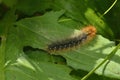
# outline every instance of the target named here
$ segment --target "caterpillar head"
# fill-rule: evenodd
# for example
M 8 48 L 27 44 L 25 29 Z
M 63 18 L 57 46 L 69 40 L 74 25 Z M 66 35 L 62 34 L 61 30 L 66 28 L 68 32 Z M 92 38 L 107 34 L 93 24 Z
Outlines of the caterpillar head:
M 95 27 L 90 25 L 82 29 L 82 32 L 86 33 L 90 36 L 93 37 L 91 36 L 95 36 L 97 31 Z

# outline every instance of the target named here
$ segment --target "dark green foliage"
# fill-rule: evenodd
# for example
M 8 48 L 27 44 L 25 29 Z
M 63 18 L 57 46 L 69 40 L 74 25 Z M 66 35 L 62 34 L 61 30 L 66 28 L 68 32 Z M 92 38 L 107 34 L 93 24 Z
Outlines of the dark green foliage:
M 120 37 L 120 29 L 119 25 L 120 25 L 119 21 L 120 17 L 120 0 L 115 5 L 107 14 L 103 15 L 106 10 L 111 6 L 114 1 L 112 0 L 94 0 L 96 1 L 88 0 L 0 0 L 0 80 L 79 80 L 87 74 L 91 70 L 101 62 L 102 62 L 107 55 L 116 47 L 115 42 L 119 42 Z M 86 26 L 91 25 L 95 26 L 97 30 L 97 34 L 94 40 L 82 47 L 68 51 L 58 52 L 52 55 L 46 51 L 47 45 L 55 41 L 62 40 L 68 38 L 74 31 Z M 106 62 L 97 69 L 87 80 L 120 80 L 120 50 L 118 50 L 109 63 Z

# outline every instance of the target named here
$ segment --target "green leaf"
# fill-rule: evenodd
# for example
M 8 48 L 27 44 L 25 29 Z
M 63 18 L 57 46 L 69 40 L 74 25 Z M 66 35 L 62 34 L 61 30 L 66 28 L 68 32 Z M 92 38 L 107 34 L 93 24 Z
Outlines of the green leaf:
M 64 11 L 61 11 L 57 12 L 50 12 L 41 17 L 27 18 L 22 20 L 14 24 L 17 26 L 13 26 L 14 19 L 13 16 L 11 16 L 9 12 L 8 17 L 9 15 L 9 19 L 5 18 L 5 22 L 4 20 L 3 23 L 2 27 L 6 27 L 5 32 L 3 32 L 1 33 L 6 35 L 3 35 L 2 40 L 4 40 L 4 36 L 6 41 L 2 41 L 0 51 L 0 63 L 1 61 L 0 70 L 1 74 L 0 76 L 1 80 L 4 80 L 5 78 L 8 80 L 14 79 L 21 80 L 25 79 L 26 80 L 32 80 L 30 79 L 39 80 L 76 80 L 76 79 L 69 75 L 69 74 L 71 70 L 69 67 L 61 64 L 55 64 L 48 62 L 43 62 L 41 58 L 41 62 L 37 63 L 38 61 L 29 60 L 29 58 L 27 58 L 23 51 L 23 48 L 26 46 L 31 46 L 34 48 L 45 49 L 46 45 L 47 47 L 47 42 L 49 38 L 46 32 L 50 33 L 50 23 L 52 27 L 53 25 L 55 30 L 57 25 L 61 31 L 62 30 L 64 31 L 60 25 L 57 21 L 60 16 L 64 13 Z M 13 12 L 11 12 L 11 14 L 15 16 Z M 54 32 L 59 33 L 59 32 L 54 31 Z M 10 22 L 9 21 L 8 21 L 6 20 L 10 20 Z M 9 24 L 7 24 L 8 22 L 9 22 Z M 46 56 L 45 58 L 47 58 Z M 62 33 L 61 34 L 62 36 Z M 44 36 L 45 35 L 47 36 Z
M 32 46 L 32 47 L 46 50 L 47 44 L 48 44 L 53 41 L 60 40 L 64 39 L 71 35 L 76 29 L 70 26 L 66 26 L 61 23 L 61 22 L 59 23 L 57 22 L 58 18 L 62 13 L 63 15 L 63 11 L 59 11 L 61 12 L 50 12 L 45 14 L 45 15 L 38 17 L 31 18 L 27 18 L 22 20 L 17 23 L 19 29 L 24 32 L 24 36 L 26 35 L 26 39 L 28 35 L 27 34 L 29 32 L 25 33 L 27 31 L 23 31 L 26 29 L 31 32 L 35 34 L 39 34 L 39 36 L 35 36 L 32 36 L 32 39 L 31 38 L 24 40 L 30 43 L 28 44 L 26 44 Z M 99 35 L 97 35 L 95 39 L 87 45 L 84 46 L 78 49 L 77 49 L 70 51 L 54 53 L 54 54 L 58 54 L 64 57 L 67 61 L 68 66 L 70 66 L 75 69 L 80 69 L 84 70 L 89 71 L 93 68 L 105 58 L 113 49 L 115 47 L 114 42 L 108 40 Z M 109 77 L 116 78 L 120 78 L 118 73 L 119 73 L 120 60 L 119 57 L 120 56 L 119 51 L 118 51 L 115 56 L 110 62 L 107 66 L 106 68 L 105 68 L 105 64 L 99 68 L 96 72 L 97 74 L 102 75 L 103 71 L 104 73 L 104 75 Z M 35 42 L 31 43 L 30 42 L 31 40 Z M 40 40 L 40 43 L 36 42 Z M 116 67 L 114 70 L 113 67 Z M 36 37 L 38 38 L 36 39 L 35 37 Z M 35 30 L 36 32 L 33 31 Z M 66 32 L 67 30 L 67 34 Z M 64 33 L 64 37 L 63 35 Z M 104 71 L 104 67 L 105 69 Z M 25 29 L 22 29 L 23 28 Z
M 100 36 L 97 36 L 95 40 L 89 44 L 88 45 L 84 45 L 84 46 L 77 50 L 71 51 L 65 54 L 65 53 L 60 55 L 64 56 L 67 60 L 68 65 L 74 68 L 75 69 L 81 69 L 86 71 L 90 71 L 91 70 L 101 62 L 104 60 L 105 56 L 107 56 L 114 48 L 115 47 L 113 42 L 111 42 L 108 40 Z M 120 53 L 119 55 L 120 51 L 119 53 L 120 50 L 118 50 L 118 52 L 116 54 L 113 58 L 114 59 L 111 59 L 109 63 L 107 62 L 103 64 L 105 65 L 102 65 L 97 71 L 96 69 L 96 73 L 100 75 L 104 75 L 109 77 L 120 78 L 118 73 L 119 73 L 120 69 L 119 67 L 120 65 L 120 58 L 119 60 Z M 117 68 L 114 68 L 115 67 Z
M 25 13 L 23 14 L 31 15 L 37 12 L 39 12 L 44 13 L 48 8 L 49 10 L 52 2 L 50 1 L 52 0 L 21 0 L 19 1 L 18 2 L 17 9 L 21 12 Z
M 53 64 L 47 62 L 43 62 L 41 61 L 37 63 L 34 62 L 25 57 L 21 56 L 23 57 L 18 58 L 16 63 L 12 64 L 11 66 L 6 69 L 7 75 L 7 80 L 15 79 L 18 80 L 24 80 L 22 79 L 28 80 L 32 80 L 30 79 L 37 80 L 76 80 L 69 75 L 69 74 L 71 70 L 69 70 L 71 69 L 63 65 Z
M 58 4 L 62 5 L 63 8 L 60 8 L 60 11 L 53 12 L 55 11 L 48 12 L 42 16 L 39 16 L 30 18 L 26 18 L 19 21 L 15 22 L 16 19 L 15 12 L 13 11 L 8 12 L 3 19 L 3 21 L 1 21 L 0 28 L 1 45 L 0 46 L 0 79 L 3 80 L 7 79 L 8 80 L 15 80 L 13 79 L 22 80 L 72 80 L 76 80 L 76 77 L 71 76 L 70 74 L 72 69 L 76 69 L 74 70 L 81 69 L 86 71 L 90 71 L 93 68 L 107 56 L 113 49 L 115 47 L 114 42 L 108 40 L 100 35 L 96 35 L 96 38 L 88 44 L 81 47 L 77 49 L 70 51 L 54 53 L 66 58 L 67 64 L 60 64 L 62 63 L 55 64 L 50 58 L 49 54 L 47 53 L 46 49 L 48 45 L 48 44 L 55 41 L 64 39 L 69 37 L 76 29 L 80 29 L 85 25 L 93 24 L 93 26 L 95 22 L 95 27 L 97 28 L 98 32 L 108 37 L 109 35 L 113 37 L 111 30 L 107 25 L 107 23 L 96 14 L 95 15 L 93 7 L 91 8 L 84 4 L 84 1 L 74 1 L 70 0 L 68 4 L 67 1 L 65 1 L 61 0 Z M 100 75 L 105 74 L 103 75 L 110 77 L 119 79 L 119 70 L 120 61 L 119 56 L 120 56 L 119 51 L 119 49 L 117 53 L 114 57 L 107 65 L 103 65 L 95 72 Z M 26 52 L 22 49 L 27 46 L 31 46 L 31 47 L 36 49 L 36 48 L 40 50 L 40 54 L 44 52 L 44 54 L 48 54 L 48 55 L 41 55 L 40 59 L 35 60 L 35 57 L 32 58 L 32 57 L 28 55 L 31 51 L 27 54 L 23 53 Z M 23 11 L 27 11 L 25 13 L 29 14 L 33 14 L 35 12 L 39 10 L 35 8 L 31 9 L 27 6 L 28 8 L 23 9 Z M 41 8 L 41 10 L 45 10 L 48 6 L 46 5 L 45 7 Z M 78 7 L 80 5 L 81 10 L 80 12 Z M 81 27 L 80 22 L 84 23 Z M 36 51 L 32 56 L 36 55 Z M 59 7 L 62 7 L 57 4 L 55 4 Z M 93 19 L 97 19 L 99 21 L 97 21 Z M 83 6 L 83 8 L 81 4 L 85 5 Z M 65 18 L 67 17 L 65 16 L 69 17 L 71 18 Z M 42 58 L 46 58 L 47 59 L 42 59 Z M 88 3 L 90 2 L 85 2 Z M 105 30 L 107 29 L 108 31 Z M 63 58 L 58 58 L 61 59 Z M 73 68 L 68 68 L 71 67 Z
M 106 5 L 104 6 L 108 5 L 108 9 L 110 5 L 111 4 L 106 4 L 109 2 L 105 1 L 107 2 L 103 1 L 98 1 L 82 0 L 76 0 L 78 1 L 72 0 L 65 0 L 67 1 L 63 0 L 55 0 L 53 6 L 54 6 L 53 9 L 56 10 L 60 10 L 62 9 L 66 11 L 65 15 L 68 17 L 69 17 L 75 20 L 76 21 L 78 21 L 85 25 L 93 25 L 97 27 L 98 33 L 99 33 L 106 37 L 110 39 L 113 39 L 114 37 L 114 35 L 111 29 L 110 28 L 110 27 L 107 23 L 102 15 L 103 15 L 104 11 L 108 10 L 105 8 L 107 7 L 103 7 L 103 6 L 101 7 L 105 9 L 104 10 L 102 9 L 96 8 L 100 6 L 97 5 L 104 4 Z M 112 5 L 112 2 L 111 3 Z
M 30 45 L 35 48 L 38 48 L 43 49 L 47 48 L 47 45 L 52 41 L 58 40 L 65 37 L 65 36 L 69 36 L 73 29 L 69 28 L 68 26 L 60 25 L 57 21 L 60 16 L 65 12 L 63 11 L 59 11 L 61 12 L 50 12 L 45 14 L 45 15 L 37 17 L 23 19 L 15 24 L 19 26 L 15 28 L 17 29 L 24 34 L 19 34 L 21 37 L 22 39 L 24 36 L 25 41 L 28 41 L 23 45 Z M 64 36 L 62 36 L 64 31 L 65 35 L 64 33 Z M 61 37 L 59 36 L 57 35 L 61 35 Z M 67 31 L 69 32 L 66 33 L 66 31 Z M 52 30 L 49 29 L 53 28 L 52 29 Z M 63 28 L 64 26 L 64 30 Z M 31 42 L 32 40 L 32 44 Z M 58 30 L 60 31 L 57 31 Z M 29 35 L 30 34 L 32 35 Z

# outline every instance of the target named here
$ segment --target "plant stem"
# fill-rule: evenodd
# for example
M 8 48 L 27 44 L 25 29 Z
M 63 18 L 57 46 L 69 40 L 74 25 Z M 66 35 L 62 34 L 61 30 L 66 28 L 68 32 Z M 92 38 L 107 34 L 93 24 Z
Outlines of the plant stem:
M 115 4 L 116 4 L 117 0 L 115 0 L 113 4 L 103 13 L 103 16 L 106 14 L 112 9 Z

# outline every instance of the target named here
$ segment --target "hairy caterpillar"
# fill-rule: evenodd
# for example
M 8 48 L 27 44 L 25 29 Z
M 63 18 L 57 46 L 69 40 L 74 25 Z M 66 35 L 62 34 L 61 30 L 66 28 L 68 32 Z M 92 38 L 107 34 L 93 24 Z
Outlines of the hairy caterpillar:
M 79 46 L 92 40 L 96 34 L 96 28 L 93 26 L 90 25 L 83 28 L 84 29 L 79 30 L 72 35 L 70 36 L 71 37 L 64 40 L 54 42 L 48 45 L 47 50 L 49 52 L 54 52 L 64 50 L 73 48 Z
M 47 46 L 47 50 L 48 52 L 52 52 L 64 50 L 73 48 L 78 46 L 82 46 L 81 45 L 90 41 L 95 37 L 96 33 L 97 32 L 95 27 L 91 25 L 87 26 L 81 30 L 80 30 L 76 33 L 73 34 L 73 35 L 66 39 L 59 41 L 54 42 L 50 44 Z M 101 17 L 105 15 L 113 8 L 117 1 L 118 0 L 115 0 L 111 6 L 103 13 Z

